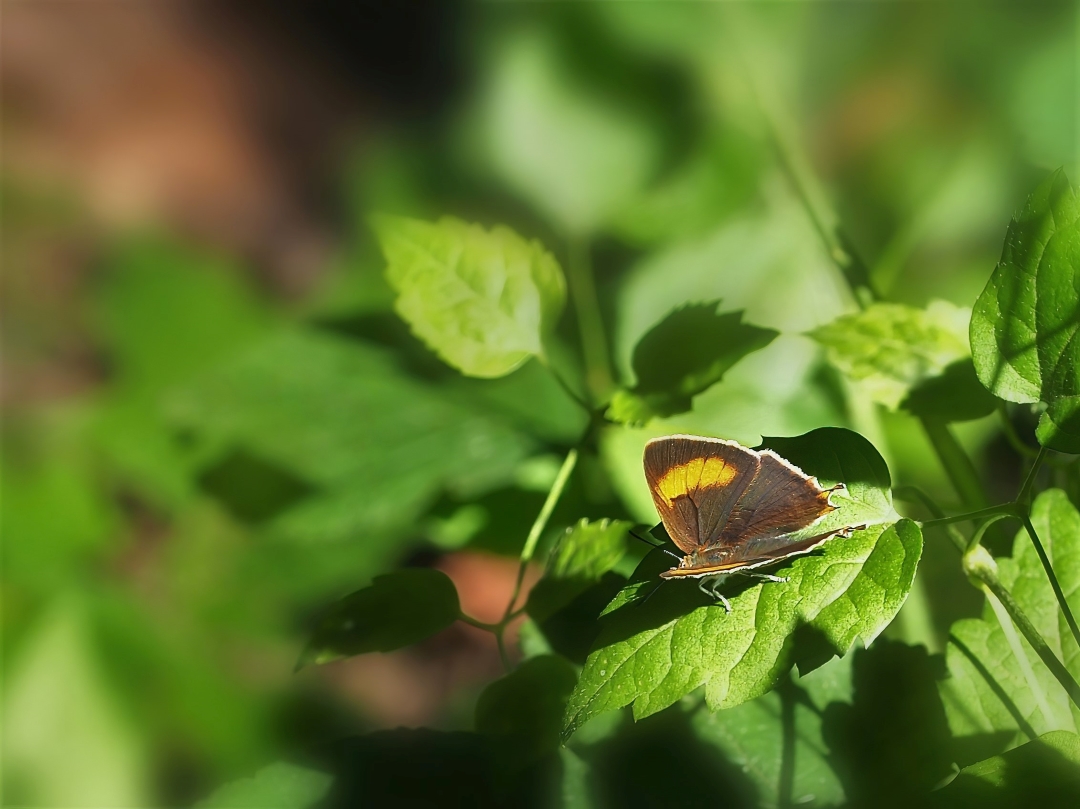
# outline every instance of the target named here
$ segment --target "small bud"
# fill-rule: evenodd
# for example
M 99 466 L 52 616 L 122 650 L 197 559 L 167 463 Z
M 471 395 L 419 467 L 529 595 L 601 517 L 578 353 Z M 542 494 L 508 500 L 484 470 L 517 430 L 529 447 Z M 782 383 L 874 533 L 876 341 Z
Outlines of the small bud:
M 963 559 L 963 569 L 968 576 L 980 582 L 997 578 L 997 565 L 990 553 L 981 545 L 976 545 L 965 552 Z

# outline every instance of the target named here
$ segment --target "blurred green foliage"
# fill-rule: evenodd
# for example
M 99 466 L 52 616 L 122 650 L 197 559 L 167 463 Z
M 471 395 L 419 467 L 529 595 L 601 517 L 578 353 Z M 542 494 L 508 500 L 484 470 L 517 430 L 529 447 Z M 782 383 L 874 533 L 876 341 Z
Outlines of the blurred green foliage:
M 442 119 L 392 128 L 341 171 L 347 230 L 320 283 L 297 299 L 271 293 L 242 262 L 162 232 L 109 232 L 83 260 L 73 304 L 43 281 L 41 244 L 80 239 L 80 200 L 55 205 L 5 179 L 5 338 L 14 368 L 48 366 L 77 344 L 93 382 L 6 403 L 3 430 L 3 799 L 6 806 L 184 806 L 296 806 L 470 801 L 470 805 L 701 805 L 725 795 L 732 805 L 912 805 L 959 767 L 957 780 L 934 795 L 946 806 L 1032 795 L 1046 766 L 1066 785 L 1075 773 L 1077 710 L 1003 614 L 967 583 L 943 529 L 912 523 L 937 516 L 917 494 L 894 503 L 890 487 L 913 487 L 952 513 L 976 490 L 990 503 L 1011 499 L 1039 445 L 1076 452 L 1076 195 L 1058 166 L 1078 178 L 1076 6 L 1049 1 L 1035 6 L 954 4 L 550 4 L 473 8 L 464 59 L 475 79 Z M 729 617 L 671 584 L 644 608 L 627 605 L 669 561 L 627 544 L 629 523 L 657 521 L 639 464 L 646 440 L 669 433 L 697 433 L 770 446 L 828 482 L 843 480 L 866 531 L 788 567 L 793 582 L 746 586 Z M 487 686 L 466 682 L 429 717 L 434 730 L 382 730 L 378 711 L 349 692 L 347 672 L 291 671 L 310 635 L 340 654 L 398 647 L 449 625 L 460 606 L 445 575 L 424 568 L 458 550 L 516 563 L 531 524 L 541 526 L 535 563 L 556 548 L 527 602 L 518 669 Z M 1053 452 L 1034 480 L 1033 522 L 1076 606 L 1080 463 Z M 999 574 L 1075 677 L 1080 656 L 1025 533 Z M 339 616 L 343 604 L 385 621 L 363 637 L 319 636 L 320 615 Z M 581 459 L 546 522 L 534 523 L 564 455 L 580 442 Z M 558 749 L 566 706 L 596 718 Z M 848 283 L 853 256 L 867 274 L 865 291 Z M 1008 555 L 1008 537 L 991 529 L 984 543 Z M 385 218 L 372 234 L 365 222 L 376 211 L 418 218 Z M 621 679 L 602 655 L 626 651 Z M 700 657 L 690 677 L 672 656 Z M 1005 236 L 1014 208 L 1037 190 Z M 971 474 L 945 458 L 973 457 Z M 824 581 L 834 560 L 846 576 Z

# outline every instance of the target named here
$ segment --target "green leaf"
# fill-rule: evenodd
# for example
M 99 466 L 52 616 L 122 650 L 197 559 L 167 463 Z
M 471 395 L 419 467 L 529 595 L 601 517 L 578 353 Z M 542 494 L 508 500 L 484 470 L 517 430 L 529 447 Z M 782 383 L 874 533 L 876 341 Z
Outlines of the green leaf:
M 635 245 L 669 244 L 707 233 L 733 211 L 747 205 L 760 188 L 762 167 L 766 156 L 762 141 L 733 127 L 719 131 L 657 184 L 634 196 L 613 223 L 621 238 Z
M 724 588 L 733 608 L 730 614 L 701 593 L 692 581 L 664 585 L 643 605 L 638 601 L 658 585 L 658 574 L 672 563 L 659 549 L 645 558 L 632 579 L 609 606 L 601 623 L 601 632 L 569 704 L 564 732 L 568 736 L 595 715 L 632 703 L 636 719 L 657 712 L 702 685 L 710 709 L 729 708 L 770 690 L 792 663 L 791 638 L 804 623 L 818 629 L 836 652 L 845 654 L 856 640 L 867 646 L 892 620 L 908 594 L 923 545 L 918 525 L 906 519 L 889 526 L 880 523 L 897 519 L 890 500 L 888 470 L 872 446 L 858 435 L 842 429 L 826 428 L 798 438 L 774 439 L 765 442 L 827 486 L 845 481 L 848 493 L 833 500 L 840 508 L 808 531 L 864 523 L 873 524 L 847 538 L 833 538 L 817 553 L 791 559 L 779 565 L 776 573 L 790 578 L 786 583 L 761 583 L 736 577 Z
M 827 706 L 835 700 L 829 690 L 816 687 L 818 682 L 832 680 L 838 673 L 846 683 L 850 681 L 850 658 L 832 660 L 824 666 L 769 693 L 719 713 L 696 711 L 691 722 L 698 738 L 717 747 L 750 778 L 757 790 L 759 807 L 811 804 L 817 806 L 838 805 L 844 802 L 844 790 L 831 766 L 828 746 L 822 737 L 823 716 Z M 793 759 L 789 797 L 782 796 L 785 740 L 792 744 Z
M 197 809 L 310 809 L 328 793 L 333 779 L 329 774 L 283 762 L 278 762 L 259 771 L 254 777 L 231 782 L 218 789 L 208 798 L 196 804 Z
M 6 674 L 3 705 L 4 781 L 4 804 L 15 806 L 98 806 L 137 807 L 151 804 L 145 743 L 122 706 L 116 702 L 115 684 L 107 680 L 95 647 L 95 628 L 87 623 L 87 602 L 68 597 L 51 604 L 21 642 Z
M 386 277 L 398 296 L 394 308 L 420 338 L 447 363 L 471 377 L 503 377 L 533 356 L 544 356 L 544 339 L 556 323 L 565 303 L 565 280 L 557 261 L 536 241 L 527 241 L 502 225 L 489 230 L 447 216 L 433 223 L 406 218 L 381 216 L 372 221 L 387 263 Z
M 916 416 L 950 422 L 960 422 L 978 419 L 993 413 L 998 401 L 979 383 L 972 361 L 968 358 L 954 362 L 945 368 L 940 375 L 930 377 L 915 385 L 901 403 L 900 407 Z
M 970 338 L 976 370 L 983 385 L 999 398 L 1018 403 L 1046 402 L 1047 408 L 1036 433 L 1042 445 L 1065 452 L 1080 453 L 1080 287 L 1076 280 L 1080 274 L 1080 199 L 1060 169 L 1037 188 L 1010 224 L 1000 260 L 975 305 L 970 326 Z
M 673 311 L 648 331 L 637 344 L 631 362 L 638 382 L 633 389 L 618 391 L 609 410 L 609 417 L 627 423 L 642 423 L 654 416 L 665 417 L 691 410 L 693 398 L 721 380 L 726 372 L 743 357 L 768 345 L 779 333 L 773 330 L 742 323 L 743 312 L 719 313 L 720 300 L 687 305 Z
M 171 399 L 170 412 L 175 425 L 203 443 L 240 447 L 319 490 L 278 516 L 266 528 L 272 535 L 303 544 L 385 536 L 411 524 L 442 488 L 464 497 L 503 484 L 530 449 L 529 440 L 499 420 L 466 407 L 441 388 L 404 376 L 387 353 L 370 346 L 317 332 L 299 330 L 280 333 L 214 369 Z
M 376 577 L 372 585 L 347 596 L 330 608 L 321 620 L 297 665 L 320 664 L 341 658 L 375 651 L 386 652 L 416 643 L 445 629 L 458 620 L 460 609 L 456 588 L 449 577 L 437 570 L 426 568 L 407 568 Z
M 531 590 L 526 607 L 529 614 L 535 621 L 542 622 L 564 607 L 598 581 L 619 562 L 626 550 L 626 542 L 631 523 L 604 519 L 594 523 L 583 519 L 563 534 L 549 556 L 544 575 Z
M 576 673 L 573 666 L 563 658 L 553 655 L 545 655 L 528 659 L 510 674 L 490 684 L 478 698 L 475 717 L 477 731 L 495 738 L 496 749 L 509 756 L 515 768 L 539 759 L 559 748 L 561 722 L 567 700 L 576 682 Z
M 486 93 L 483 124 L 488 138 L 490 159 L 505 181 L 533 204 L 553 224 L 565 231 L 588 234 L 609 220 L 646 181 L 659 155 L 655 135 L 645 121 L 607 98 L 576 85 L 561 69 L 562 61 L 552 41 L 537 31 L 504 39 L 491 75 L 495 78 Z
M 98 290 L 93 311 L 103 333 L 120 385 L 128 391 L 158 392 L 187 378 L 262 336 L 273 319 L 240 274 L 239 269 L 216 256 L 197 253 L 181 245 L 157 238 L 138 238 L 126 243 L 107 262 L 105 279 Z
M 942 684 L 941 691 L 953 735 L 976 743 L 981 739 L 997 739 L 996 751 L 1053 730 L 1077 731 L 1080 726 L 1080 710 L 1072 705 L 1064 690 L 1005 615 L 1008 634 L 989 603 L 981 619 L 960 620 L 952 625 L 946 657 L 950 678 Z M 997 559 L 999 578 L 1074 677 L 1080 678 L 1080 650 L 1076 647 L 1036 552 L 1025 530 L 1015 536 L 1012 558 Z M 1080 610 L 1080 515 L 1062 490 L 1051 489 L 1040 494 L 1033 504 L 1031 519 L 1073 611 Z M 1012 642 L 1018 645 L 1024 660 L 1018 660 Z
M 952 807 L 1014 807 L 1019 806 L 1060 807 L 1075 806 L 1080 800 L 1080 736 L 1068 731 L 1052 731 L 1009 751 L 963 768 L 954 780 L 939 793 L 942 805 Z
M 944 301 L 933 301 L 924 309 L 893 303 L 876 303 L 857 313 L 843 315 L 831 323 L 813 330 L 808 334 L 825 348 L 829 361 L 848 377 L 860 384 L 872 399 L 895 410 L 911 389 L 929 378 L 940 375 L 951 363 L 969 356 L 966 335 L 969 312 Z

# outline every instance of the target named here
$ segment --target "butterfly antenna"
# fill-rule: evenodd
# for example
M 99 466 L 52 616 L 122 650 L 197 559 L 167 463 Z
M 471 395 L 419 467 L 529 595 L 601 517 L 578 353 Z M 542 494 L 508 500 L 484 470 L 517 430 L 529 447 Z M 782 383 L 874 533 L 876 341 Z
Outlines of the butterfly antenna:
M 632 528 L 629 532 L 631 536 L 641 541 L 655 549 L 659 549 L 671 557 L 681 561 L 682 557 L 663 547 L 662 544 L 654 543 L 637 534 Z
M 660 579 L 656 586 L 654 587 L 646 597 L 638 606 L 644 606 L 659 589 L 665 583 L 665 579 Z

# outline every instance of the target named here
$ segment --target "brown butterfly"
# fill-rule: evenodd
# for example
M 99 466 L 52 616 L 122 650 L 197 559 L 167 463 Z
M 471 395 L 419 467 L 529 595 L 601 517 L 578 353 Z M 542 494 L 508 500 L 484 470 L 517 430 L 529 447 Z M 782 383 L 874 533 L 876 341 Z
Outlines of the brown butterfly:
M 810 536 L 796 535 L 838 508 L 829 502 L 830 493 L 844 489 L 843 483 L 823 490 L 818 481 L 770 450 L 753 451 L 735 442 L 698 436 L 674 435 L 648 441 L 644 453 L 644 469 L 656 508 L 671 539 L 685 555 L 676 567 L 661 573 L 662 579 L 707 578 L 712 587 L 706 590 L 705 581 L 698 584 L 705 593 L 715 596 L 730 611 L 730 603 L 715 590 L 727 575 L 748 571 L 814 550 L 832 536 L 848 534 L 857 527 L 835 528 Z M 778 582 L 788 579 L 756 572 L 757 576 Z

